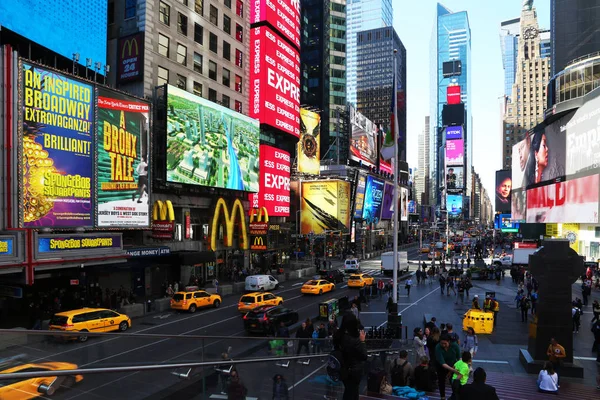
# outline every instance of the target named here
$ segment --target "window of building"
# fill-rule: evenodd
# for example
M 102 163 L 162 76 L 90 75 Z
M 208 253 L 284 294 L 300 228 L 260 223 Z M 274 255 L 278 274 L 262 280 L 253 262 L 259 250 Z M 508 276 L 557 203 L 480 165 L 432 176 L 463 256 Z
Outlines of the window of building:
M 115 14 L 114 16 L 115 10 L 115 5 L 113 1 L 112 1 L 108 3 L 107 18 L 108 25 L 110 25 L 114 23 L 115 19 Z
M 165 68 L 158 66 L 158 71 L 157 78 L 158 76 L 157 82 L 158 86 L 161 86 L 169 83 L 169 70 Z
M 215 62 L 211 61 L 209 61 L 209 78 L 216 81 L 217 79 L 217 65 Z
M 225 86 L 230 87 L 230 72 L 228 69 L 224 68 L 223 67 L 222 74 L 222 84 Z
M 225 15 L 223 15 L 223 31 L 228 34 L 231 34 L 231 19 L 229 16 Z
M 162 1 L 160 1 L 159 6 L 159 20 L 166 25 L 170 25 L 170 5 L 167 4 Z
M 204 0 L 195 0 L 195 7 L 194 9 L 196 13 L 203 16 Z
M 209 48 L 212 52 L 217 53 L 218 45 L 218 40 L 216 35 L 211 32 L 209 34 Z
M 186 90 L 187 85 L 187 81 L 186 77 L 181 75 L 177 74 L 177 87 L 181 89 Z
M 202 97 L 202 90 L 203 88 L 201 83 L 194 81 L 193 84 L 193 93 L 198 96 Z
M 222 96 L 222 105 L 225 107 L 230 108 L 230 97 L 224 94 Z
M 202 69 L 203 59 L 202 55 L 198 54 L 199 53 L 194 52 L 194 57 L 193 61 L 194 65 L 193 67 L 194 71 L 199 73 L 202 74 Z
M 240 93 L 242 93 L 242 77 L 238 75 L 236 75 L 235 78 L 235 90 Z
M 187 47 L 179 43 L 177 45 L 177 62 L 183 65 L 187 65 Z
M 208 98 L 210 101 L 217 102 L 217 94 L 216 90 L 209 88 L 209 91 Z
M 243 42 L 243 27 L 240 25 L 236 23 L 236 39 L 241 42 Z
M 244 14 L 243 9 L 244 11 L 244 4 L 243 0 L 236 0 L 236 15 L 237 15 L 243 18 Z
M 227 60 L 230 60 L 231 46 L 228 42 L 224 41 L 223 42 L 223 58 Z
M 236 100 L 235 103 L 235 111 L 240 112 L 238 113 L 242 113 L 242 102 Z
M 210 22 L 215 25 L 218 26 L 218 9 L 212 5 L 210 5 Z
M 159 33 L 158 50 L 159 54 L 168 58 L 169 56 L 169 38 Z
M 186 36 L 187 36 L 188 18 L 188 17 L 180 13 L 178 13 L 178 22 L 177 26 L 178 32 Z
M 136 12 L 137 0 L 126 0 L 125 3 L 125 20 L 130 19 L 135 17 L 136 16 Z
M 201 45 L 203 45 L 203 27 L 199 24 L 195 23 L 194 26 L 194 40 Z
M 237 67 L 243 68 L 243 53 L 241 50 L 237 49 L 236 50 L 236 56 L 235 63 Z

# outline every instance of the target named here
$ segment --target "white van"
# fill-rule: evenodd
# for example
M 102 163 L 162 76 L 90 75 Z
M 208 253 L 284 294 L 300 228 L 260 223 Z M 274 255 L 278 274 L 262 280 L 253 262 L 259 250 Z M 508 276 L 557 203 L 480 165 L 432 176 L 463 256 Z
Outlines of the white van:
M 352 273 L 359 272 L 360 270 L 360 265 L 358 259 L 354 258 L 350 259 L 346 259 L 344 265 L 344 271 L 347 273 Z
M 245 281 L 245 290 L 253 292 L 258 291 L 269 291 L 274 289 L 278 289 L 279 283 L 273 276 L 269 275 L 253 275 L 247 277 Z

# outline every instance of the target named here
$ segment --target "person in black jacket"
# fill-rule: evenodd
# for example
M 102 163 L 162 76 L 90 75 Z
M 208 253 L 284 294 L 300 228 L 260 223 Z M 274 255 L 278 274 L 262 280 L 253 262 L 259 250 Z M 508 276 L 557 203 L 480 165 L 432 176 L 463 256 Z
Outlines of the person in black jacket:
M 437 381 L 437 377 L 434 368 L 431 368 L 429 364 L 429 358 L 426 356 L 421 356 L 420 359 L 420 365 L 415 368 L 414 373 L 414 385 L 415 389 L 419 391 L 432 392 L 435 390 L 435 382 Z
M 464 385 L 462 388 L 460 398 L 462 400 L 499 400 L 494 387 L 486 384 L 486 371 L 480 367 L 475 370 L 473 374 L 474 382 L 471 384 Z
M 334 348 L 340 350 L 343 355 L 343 368 L 348 372 L 342 378 L 344 389 L 343 400 L 359 400 L 359 387 L 364 368 L 364 364 L 367 359 L 367 351 L 365 342 L 366 334 L 364 330 L 359 330 L 360 325 L 358 320 L 353 314 L 347 313 L 343 318 L 340 328 L 334 336 L 333 341 Z
M 307 325 L 304 321 L 301 326 L 296 333 L 296 338 L 300 339 L 302 340 L 298 340 L 298 346 L 296 355 L 300 355 L 300 353 L 303 347 L 306 347 L 306 351 L 309 356 L 310 354 L 309 341 L 312 336 L 312 331 Z

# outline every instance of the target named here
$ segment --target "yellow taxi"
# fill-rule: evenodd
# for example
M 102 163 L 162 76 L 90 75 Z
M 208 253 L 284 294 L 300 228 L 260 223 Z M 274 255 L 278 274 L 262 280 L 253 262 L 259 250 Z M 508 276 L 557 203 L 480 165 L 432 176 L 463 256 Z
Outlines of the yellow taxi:
M 430 249 L 428 246 L 425 246 L 420 249 L 421 253 L 429 253 Z
M 109 309 L 97 308 L 82 308 L 82 309 L 67 311 L 54 314 L 49 323 L 49 330 L 73 332 L 93 332 L 91 333 L 102 332 L 119 331 L 123 332 L 131 327 L 131 320 L 127 315 L 118 313 Z M 76 338 L 81 342 L 87 341 L 88 335 L 79 335 L 71 338 L 72 339 Z
M 187 311 L 194 313 L 198 308 L 207 307 L 211 307 L 218 308 L 223 300 L 219 294 L 211 294 L 202 290 L 196 290 L 198 291 L 178 292 L 174 294 L 170 302 L 170 306 L 172 310 Z
M 355 287 L 362 288 L 369 285 L 373 285 L 374 281 L 374 278 L 366 274 L 352 274 L 348 279 L 348 287 Z
M 59 388 L 69 388 L 84 379 L 82 375 L 64 376 L 51 376 L 51 372 L 49 372 L 49 376 L 36 378 L 10 379 L 0 381 L 0 399 L 5 400 L 18 400 L 33 399 L 39 397 L 53 396 Z M 46 362 L 38 364 L 30 363 L 22 364 L 5 369 L 3 369 L 0 373 L 4 374 L 15 373 L 40 372 L 62 370 L 72 370 L 77 369 L 77 365 L 63 362 Z
M 249 293 L 242 296 L 241 297 L 238 303 L 238 311 L 245 313 L 254 309 L 257 307 L 271 305 L 283 305 L 283 298 L 268 292 L 252 292 L 254 293 Z
M 329 292 L 335 289 L 335 285 L 327 280 L 309 280 L 308 282 L 304 283 L 301 289 L 301 294 L 316 294 L 320 295 L 326 292 Z

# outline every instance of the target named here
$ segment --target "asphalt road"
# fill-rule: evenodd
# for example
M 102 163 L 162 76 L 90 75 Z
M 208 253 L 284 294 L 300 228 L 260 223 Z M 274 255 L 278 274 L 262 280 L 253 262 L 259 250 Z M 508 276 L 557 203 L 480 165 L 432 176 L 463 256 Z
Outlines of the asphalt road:
M 268 355 L 266 340 L 238 339 L 247 336 L 243 328 L 242 314 L 237 311 L 237 301 L 240 295 L 226 296 L 219 309 L 200 310 L 194 314 L 171 312 L 135 319 L 129 333 L 140 333 L 157 335 L 157 337 L 90 337 L 86 343 L 45 341 L 39 336 L 31 336 L 28 345 L 2 351 L 0 357 L 25 353 L 31 362 L 42 362 L 57 361 L 74 363 L 83 368 L 183 362 L 220 361 L 222 353 L 230 347 L 232 358 L 262 357 Z M 220 393 L 213 378 L 201 380 L 199 371 L 191 371 L 189 379 L 183 379 L 167 371 L 88 375 L 72 388 L 59 390 L 52 399 L 151 399 L 202 398 L 203 391 L 207 393 L 206 398 Z M 305 296 L 300 293 L 300 286 L 307 279 L 287 281 L 275 293 L 283 297 L 285 306 L 299 312 L 300 321 L 318 316 L 318 304 L 323 301 L 344 296 L 354 297 L 358 290 L 347 288 L 346 283 L 338 284 L 335 291 L 321 296 Z M 239 368 L 242 378 L 249 389 L 249 396 L 262 391 L 265 385 L 269 387 L 272 376 L 280 369 L 271 362 Z M 307 379 L 299 381 L 313 371 L 315 360 L 312 365 L 295 364 L 284 370 L 293 375 L 289 382 L 308 384 Z M 376 277 L 380 275 L 380 259 L 364 260 L 360 267 L 366 272 Z M 384 313 L 363 315 L 366 320 L 376 322 L 385 319 Z M 226 336 L 221 339 L 202 339 L 185 337 L 191 335 Z M 418 257 L 418 249 L 413 249 L 408 252 L 410 260 Z M 168 339 L 159 335 L 178 335 Z M 189 371 L 182 370 L 176 372 L 185 373 Z

